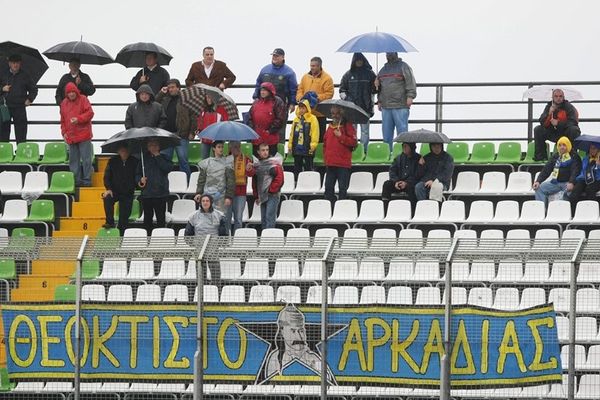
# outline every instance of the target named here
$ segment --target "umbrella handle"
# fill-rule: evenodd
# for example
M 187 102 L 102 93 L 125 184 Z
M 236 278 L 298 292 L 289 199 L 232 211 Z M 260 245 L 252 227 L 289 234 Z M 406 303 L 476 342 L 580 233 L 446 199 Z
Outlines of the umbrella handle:
M 145 177 L 145 171 L 144 158 L 143 154 L 144 152 L 142 149 L 141 153 L 141 157 L 142 173 L 142 177 Z

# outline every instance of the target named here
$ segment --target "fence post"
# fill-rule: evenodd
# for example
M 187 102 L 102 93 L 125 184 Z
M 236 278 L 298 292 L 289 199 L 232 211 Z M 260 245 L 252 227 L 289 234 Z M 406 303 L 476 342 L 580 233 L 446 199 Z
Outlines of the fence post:
M 569 348 L 568 371 L 568 399 L 573 400 L 575 397 L 575 363 L 576 319 L 576 308 L 577 274 L 576 267 L 579 267 L 578 259 L 583 245 L 584 239 L 580 239 L 571 259 L 570 284 L 569 324 L 569 342 L 568 344 Z
M 210 240 L 210 235 L 207 235 L 205 238 L 197 259 L 196 265 L 198 298 L 197 303 L 197 348 L 194 357 L 194 387 L 193 400 L 203 400 L 203 353 L 202 340 L 203 326 L 202 322 L 203 316 L 203 303 L 204 269 L 202 268 L 202 264 L 207 246 Z
M 87 234 L 83 238 L 77 257 L 76 264 L 76 283 L 75 316 L 75 333 L 76 337 L 75 356 L 74 387 L 74 400 L 80 400 L 80 391 L 81 349 L 81 297 L 82 275 L 82 261 L 89 237 Z
M 328 384 L 327 379 L 328 374 L 327 355 L 327 321 L 328 291 L 327 260 L 335 239 L 336 238 L 330 238 L 322 258 L 322 271 L 321 294 L 321 354 L 322 358 L 321 367 L 321 394 L 320 396 L 321 400 L 327 400 L 327 388 Z
M 437 84 L 436 89 L 435 112 L 435 131 L 442 132 L 443 107 L 443 86 Z
M 451 400 L 451 368 L 450 363 L 452 347 L 451 325 L 452 303 L 452 275 L 450 265 L 456 249 L 459 239 L 454 239 L 448 253 L 445 262 L 445 292 L 446 296 L 444 318 L 444 354 L 441 361 L 440 382 L 440 400 Z
M 532 141 L 533 139 L 533 99 L 529 98 L 531 99 L 528 99 L 527 112 L 527 117 L 528 121 L 527 126 L 527 138 L 528 142 Z M 533 85 L 529 83 L 528 88 L 534 87 L 533 86 Z

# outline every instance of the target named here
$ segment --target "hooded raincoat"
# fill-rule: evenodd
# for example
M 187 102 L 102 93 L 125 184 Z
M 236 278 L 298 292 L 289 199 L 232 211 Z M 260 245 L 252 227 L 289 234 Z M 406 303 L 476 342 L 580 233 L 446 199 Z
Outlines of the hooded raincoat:
M 316 116 L 312 114 L 312 111 L 308 100 L 305 99 L 300 101 L 306 107 L 307 111 L 304 115 L 300 116 L 297 108 L 296 112 L 296 116 L 292 122 L 288 144 L 288 152 L 297 155 L 313 155 L 318 144 L 320 132 L 319 131 L 319 124 Z
M 94 115 L 91 105 L 86 96 L 82 95 L 77 87 L 73 82 L 68 82 L 65 88 L 64 98 L 60 105 L 61 127 L 61 132 L 64 139 L 67 144 L 74 144 L 84 142 L 93 138 L 91 121 Z M 72 92 L 76 93 L 76 99 L 70 100 L 67 95 Z M 76 118 L 78 122 L 72 123 L 71 118 Z
M 165 128 L 167 120 L 163 107 L 159 103 L 155 102 L 155 97 L 154 93 L 149 85 L 143 84 L 137 89 L 136 94 L 137 101 L 131 104 L 126 111 L 125 125 L 125 129 L 146 127 L 159 128 Z M 147 102 L 142 102 L 138 96 L 142 93 L 146 93 L 150 94 L 150 100 Z

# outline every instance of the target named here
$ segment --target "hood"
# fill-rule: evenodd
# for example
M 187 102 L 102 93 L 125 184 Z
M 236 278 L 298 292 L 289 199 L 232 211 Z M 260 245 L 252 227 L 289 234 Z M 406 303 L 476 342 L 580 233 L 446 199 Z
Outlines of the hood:
M 565 145 L 567 149 L 567 153 L 571 153 L 572 148 L 572 144 L 568 137 L 564 136 L 562 136 L 556 143 L 557 146 L 561 144 L 563 144 Z
M 265 89 L 268 90 L 273 98 L 276 94 L 276 89 L 274 85 L 270 82 L 263 82 L 260 86 L 260 87 Z
M 146 93 L 150 94 L 150 102 L 153 102 L 155 98 L 155 95 L 152 89 L 149 85 L 145 84 L 142 84 L 138 89 L 136 92 L 136 97 L 138 100 L 139 102 L 139 94 L 142 93 Z
M 351 71 L 355 71 L 361 69 L 372 70 L 372 67 L 366 58 L 362 53 L 354 53 L 352 59 L 350 69 Z M 363 60 L 363 67 L 359 68 L 355 66 L 355 62 L 358 60 Z
M 310 102 L 306 99 L 304 99 L 299 102 L 302 104 L 304 104 L 307 109 L 307 111 L 304 115 L 304 118 L 310 117 L 312 114 L 312 110 L 310 104 Z M 299 119 L 300 117 L 296 107 L 296 115 Z
M 71 82 L 70 82 L 65 86 L 65 90 L 64 95 L 66 99 L 68 93 L 73 92 L 75 92 L 79 98 L 80 94 L 81 94 L 75 83 Z

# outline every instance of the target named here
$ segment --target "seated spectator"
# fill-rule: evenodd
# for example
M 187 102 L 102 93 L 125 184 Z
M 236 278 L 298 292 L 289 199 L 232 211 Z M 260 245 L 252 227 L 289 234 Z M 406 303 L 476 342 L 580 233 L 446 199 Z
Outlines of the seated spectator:
M 422 172 L 419 166 L 420 154 L 416 152 L 416 143 L 403 143 L 402 147 L 403 151 L 394 160 L 389 170 L 389 175 L 390 179 L 384 183 L 382 193 L 382 200 L 390 200 L 392 193 L 398 193 L 402 192 L 406 193 L 412 204 L 416 203 L 415 186 L 418 181 Z
M 200 111 L 200 113 L 197 119 L 197 133 L 199 134 L 209 126 L 215 123 L 228 120 L 228 115 L 224 106 L 217 106 L 212 97 L 213 96 L 206 94 L 206 107 Z M 202 159 L 206 159 L 210 157 L 210 150 L 211 150 L 213 141 L 209 139 L 203 138 L 201 140 L 202 145 L 201 154 Z
M 213 208 L 213 199 L 211 195 L 203 194 L 200 199 L 200 208 L 194 213 L 190 217 L 185 229 L 185 236 L 212 235 L 224 235 L 225 231 L 224 226 L 225 222 L 223 213 Z
M 581 160 L 576 151 L 573 150 L 571 142 L 567 137 L 563 136 L 557 142 L 557 146 L 558 152 L 554 154 L 546 164 L 533 185 L 535 192 L 535 199 L 542 201 L 547 205 L 549 196 L 558 193 L 564 193 L 561 197 L 568 201 L 569 196 L 575 185 L 576 179 L 581 170 Z M 552 178 L 547 181 L 550 176 Z
M 442 143 L 430 143 L 431 152 L 419 159 L 419 164 L 423 170 L 421 179 L 415 186 L 416 200 L 432 199 L 433 200 L 442 201 L 442 192 L 449 189 L 451 180 L 453 175 L 454 161 L 451 155 L 444 151 Z
M 324 161 L 326 167 L 325 190 L 325 198 L 333 203 L 336 199 L 335 192 L 335 184 L 338 183 L 338 200 L 346 199 L 350 179 L 352 160 L 352 153 L 357 145 L 357 141 L 356 130 L 352 123 L 346 121 L 344 117 L 343 110 L 339 107 L 335 106 L 331 108 L 331 115 L 332 121 L 325 132 L 323 145 Z
M 131 213 L 134 194 L 136 186 L 136 172 L 139 160 L 131 155 L 125 141 L 119 147 L 115 156 L 111 157 L 104 172 L 104 185 L 106 190 L 102 194 L 105 213 L 105 220 L 104 229 L 114 228 L 114 206 L 115 202 L 119 202 L 119 214 L 118 227 L 122 235 L 128 226 L 128 221 Z
M 199 170 L 195 200 L 199 202 L 202 194 L 208 194 L 214 199 L 214 207 L 225 214 L 231 205 L 235 190 L 235 179 L 233 169 L 231 164 L 223 154 L 224 144 L 222 141 L 216 141 L 212 143 L 214 156 L 203 160 L 198 164 Z
M 546 106 L 539 119 L 540 125 L 534 129 L 534 137 L 535 147 L 534 160 L 537 161 L 547 160 L 548 158 L 546 147 L 546 140 L 554 142 L 565 135 L 572 143 L 581 133 L 578 124 L 578 113 L 575 107 L 568 101 L 564 97 L 564 92 L 560 89 L 555 89 L 552 93 L 552 100 Z
M 598 144 L 590 144 L 588 152 L 582 162 L 581 172 L 579 174 L 576 178 L 575 186 L 571 192 L 570 199 L 572 207 L 572 211 L 574 214 L 577 202 L 581 200 L 595 200 L 597 192 L 600 191 L 600 150 Z
M 308 100 L 304 99 L 299 102 L 296 109 L 296 116 L 292 122 L 288 144 L 288 157 L 291 153 L 294 157 L 294 174 L 297 178 L 298 174 L 303 171 L 312 171 L 313 165 L 314 153 L 318 144 L 319 138 L 319 122 L 315 116 L 311 113 L 311 108 Z

